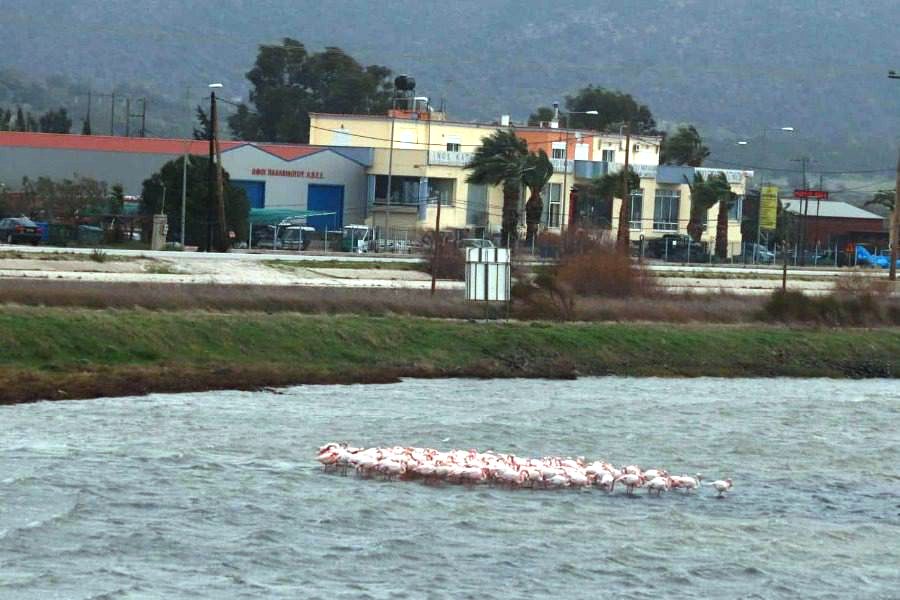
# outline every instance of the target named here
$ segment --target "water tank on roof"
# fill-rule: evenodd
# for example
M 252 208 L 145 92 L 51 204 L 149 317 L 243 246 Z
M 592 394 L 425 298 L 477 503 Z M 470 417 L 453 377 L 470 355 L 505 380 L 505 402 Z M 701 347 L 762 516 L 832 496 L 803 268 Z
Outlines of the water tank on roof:
M 399 76 L 395 78 L 394 83 L 395 87 L 397 91 L 407 92 L 411 92 L 415 90 L 416 82 L 414 77 L 405 74 Z

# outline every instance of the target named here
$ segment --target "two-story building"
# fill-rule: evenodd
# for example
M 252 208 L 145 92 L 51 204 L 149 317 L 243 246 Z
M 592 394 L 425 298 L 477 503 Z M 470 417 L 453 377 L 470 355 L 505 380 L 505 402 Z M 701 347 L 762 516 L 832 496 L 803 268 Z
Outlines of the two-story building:
M 544 207 L 542 226 L 551 231 L 562 231 L 574 221 L 574 205 L 572 195 L 563 191 L 602 175 L 618 172 L 624 167 L 626 136 L 620 133 L 603 133 L 589 130 L 513 125 L 505 115 L 496 123 L 453 122 L 424 103 L 415 110 L 393 110 L 384 115 L 347 115 L 316 113 L 310 114 L 310 143 L 317 146 L 352 146 L 373 148 L 373 159 L 368 171 L 367 221 L 390 239 L 414 239 L 421 231 L 435 227 L 437 204 L 441 205 L 441 229 L 468 229 L 468 235 L 489 236 L 500 231 L 503 198 L 500 187 L 468 184 L 466 167 L 482 140 L 498 129 L 512 129 L 527 142 L 530 150 L 545 149 L 556 169 L 543 193 Z M 675 232 L 686 232 L 690 211 L 690 187 L 695 171 L 707 174 L 720 170 L 659 166 L 661 136 L 636 135 L 630 137 L 629 163 L 641 178 L 640 189 L 632 190 L 631 223 L 633 236 L 647 239 Z M 734 192 L 742 197 L 752 171 L 724 170 Z M 729 241 L 739 249 L 741 201 L 730 210 Z M 704 240 L 713 240 L 718 207 L 710 209 Z M 614 201 L 608 226 L 616 230 L 620 201 Z M 528 198 L 523 192 L 522 203 Z

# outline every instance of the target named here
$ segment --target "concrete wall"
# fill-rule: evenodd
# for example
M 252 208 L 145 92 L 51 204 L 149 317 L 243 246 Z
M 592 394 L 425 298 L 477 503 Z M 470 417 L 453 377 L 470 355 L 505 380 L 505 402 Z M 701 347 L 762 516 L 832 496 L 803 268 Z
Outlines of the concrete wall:
M 17 147 L 0 147 L 0 182 L 14 190 L 19 190 L 24 175 L 34 180 L 40 177 L 49 177 L 53 179 L 72 178 L 77 175 L 104 181 L 109 185 L 122 184 L 126 195 L 140 195 L 143 181 L 148 178 L 164 164 L 179 155 L 151 154 L 134 154 L 128 153 Z

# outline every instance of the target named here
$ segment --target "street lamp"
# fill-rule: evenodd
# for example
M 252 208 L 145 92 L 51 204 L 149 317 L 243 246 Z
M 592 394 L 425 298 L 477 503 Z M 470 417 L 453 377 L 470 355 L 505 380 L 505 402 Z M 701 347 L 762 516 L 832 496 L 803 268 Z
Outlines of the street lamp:
M 567 176 L 568 172 L 568 145 L 569 137 L 567 132 L 564 137 L 565 148 L 564 149 L 563 170 L 564 176 L 563 187 L 560 199 L 560 208 L 562 208 L 565 195 L 566 214 L 568 215 L 572 213 L 571 200 L 569 196 Z M 599 116 L 599 111 L 594 109 L 583 111 L 564 111 L 567 116 L 578 114 Z M 559 112 L 559 102 L 553 102 L 554 112 L 554 119 L 558 122 Z M 562 215 L 560 215 L 560 224 L 563 222 Z M 571 124 L 567 122 L 567 130 Z M 549 212 L 548 210 L 548 227 L 549 225 Z M 573 169 L 573 178 L 574 176 L 574 167 Z
M 757 210 L 757 235 L 756 244 L 754 248 L 754 264 L 758 263 L 758 253 L 761 237 L 761 219 L 762 197 L 762 189 L 765 183 L 765 172 L 763 168 L 760 168 L 760 193 L 759 202 Z M 761 165 L 765 162 L 767 151 L 767 132 L 776 132 L 791 133 L 795 132 L 794 126 L 783 126 L 778 128 L 767 127 L 762 129 L 761 134 L 761 150 L 760 161 Z M 741 146 L 752 145 L 749 140 L 740 140 L 735 143 Z

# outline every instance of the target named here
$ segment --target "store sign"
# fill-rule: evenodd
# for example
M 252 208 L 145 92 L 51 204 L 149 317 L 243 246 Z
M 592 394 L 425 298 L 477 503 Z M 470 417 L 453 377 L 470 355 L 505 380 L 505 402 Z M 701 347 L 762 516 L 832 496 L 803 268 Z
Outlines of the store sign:
M 828 192 L 823 190 L 803 189 L 794 189 L 794 198 L 803 198 L 828 199 Z
M 251 168 L 251 175 L 255 176 L 272 177 L 288 177 L 314 179 L 324 179 L 324 175 L 322 171 L 313 171 L 293 170 L 266 168 Z
M 763 186 L 761 190 L 761 197 L 759 213 L 759 229 L 772 230 L 776 228 L 777 221 L 778 199 L 778 186 Z

